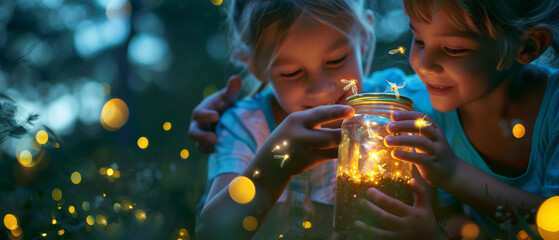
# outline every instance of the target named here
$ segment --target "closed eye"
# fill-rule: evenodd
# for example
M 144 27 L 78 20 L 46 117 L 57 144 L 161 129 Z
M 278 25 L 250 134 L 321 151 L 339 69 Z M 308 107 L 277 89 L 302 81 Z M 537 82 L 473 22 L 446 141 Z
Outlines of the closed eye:
M 298 70 L 294 72 L 288 73 L 280 73 L 280 76 L 286 78 L 294 78 L 298 76 L 302 71 L 301 69 Z
M 456 49 L 445 47 L 444 46 L 445 51 L 450 55 L 460 55 L 465 53 L 469 51 L 468 49 Z
M 331 66 L 337 66 L 343 63 L 347 58 L 347 54 L 342 57 L 338 59 L 330 61 L 328 61 L 327 60 L 326 65 L 333 67 Z
M 424 42 L 420 40 L 416 40 L 418 39 L 414 40 L 415 44 L 420 48 L 423 48 L 424 46 Z

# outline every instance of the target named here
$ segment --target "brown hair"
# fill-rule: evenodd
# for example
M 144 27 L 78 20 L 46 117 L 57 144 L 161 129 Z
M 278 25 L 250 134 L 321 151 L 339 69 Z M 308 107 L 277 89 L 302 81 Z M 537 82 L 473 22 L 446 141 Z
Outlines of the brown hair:
M 436 12 L 440 9 L 444 9 L 448 14 L 451 19 L 451 23 L 457 28 L 462 31 L 467 31 L 486 38 L 499 41 L 500 53 L 500 62 L 497 68 L 500 69 L 510 67 L 516 55 L 515 50 L 521 42 L 527 40 L 521 37 L 527 29 L 541 23 L 546 24 L 551 28 L 554 37 L 548 52 L 553 57 L 549 63 L 557 66 L 559 58 L 559 37 L 557 34 L 559 30 L 559 1 L 555 0 L 403 0 L 405 10 L 408 16 L 415 21 L 420 21 L 429 23 Z

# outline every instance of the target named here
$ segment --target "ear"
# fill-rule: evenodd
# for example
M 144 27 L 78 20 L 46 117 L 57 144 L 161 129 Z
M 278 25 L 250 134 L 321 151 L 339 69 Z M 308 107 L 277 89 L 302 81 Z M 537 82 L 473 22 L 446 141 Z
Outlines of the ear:
M 367 52 L 368 48 L 368 47 L 370 44 L 373 48 L 375 45 L 374 40 L 374 35 L 369 36 L 368 37 L 366 33 L 362 37 L 361 46 L 360 44 L 361 55 L 363 55 Z M 368 9 L 367 8 L 364 12 L 364 16 L 368 24 L 373 28 L 374 24 L 374 15 L 372 10 Z M 371 44 L 372 42 L 372 46 Z
M 516 59 L 519 63 L 523 64 L 527 64 L 533 61 L 544 53 L 550 45 L 552 41 L 553 36 L 551 30 L 548 25 L 544 24 L 539 24 L 534 26 L 527 29 L 524 33 L 522 39 L 525 39 L 519 48 L 517 54 Z

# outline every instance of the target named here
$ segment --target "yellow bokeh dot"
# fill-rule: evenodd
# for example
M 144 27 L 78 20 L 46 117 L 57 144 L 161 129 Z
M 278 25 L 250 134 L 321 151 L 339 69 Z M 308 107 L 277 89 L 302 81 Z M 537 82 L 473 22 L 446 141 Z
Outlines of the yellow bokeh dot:
M 86 201 L 83 201 L 82 205 L 82 209 L 85 211 L 89 211 L 91 207 L 90 203 Z
M 22 230 L 19 226 L 17 229 L 13 230 L 11 230 L 12 235 L 15 237 L 19 237 L 22 233 Z
M 537 212 L 536 219 L 536 223 L 538 228 L 538 232 L 539 232 L 543 239 L 559 239 L 559 196 L 554 196 L 545 200 L 540 206 Z
M 86 223 L 89 225 L 94 225 L 95 221 L 93 216 L 92 215 L 88 215 L 86 218 Z
M 115 178 L 119 178 L 120 176 L 120 171 L 118 170 L 114 170 L 113 177 Z
M 58 148 L 60 147 L 60 144 L 59 143 L 55 143 L 55 147 Z
M 18 225 L 18 221 L 16 217 L 12 214 L 6 214 L 4 217 L 4 224 L 7 229 L 11 230 L 15 230 L 19 227 Z
M 36 134 L 36 141 L 40 144 L 44 144 L 48 142 L 48 133 L 44 130 L 39 130 Z
M 189 156 L 189 151 L 186 149 L 182 149 L 180 153 L 181 158 L 183 159 L 187 159 Z
M 107 176 L 112 176 L 114 174 L 114 170 L 112 168 L 108 168 L 106 171 Z
M 66 230 L 62 229 L 58 231 L 58 235 L 60 236 L 64 234 L 66 232 L 64 231 Z
M 72 183 L 77 184 L 79 184 L 81 181 L 81 174 L 78 172 L 76 171 L 71 174 L 71 179 Z
M 104 128 L 110 131 L 115 131 L 122 127 L 127 121 L 129 116 L 129 110 L 125 102 L 117 98 L 113 98 L 105 103 L 102 109 L 100 120 L 101 123 Z
M 525 134 L 525 127 L 521 124 L 517 124 L 513 126 L 512 132 L 514 136 L 514 137 L 518 138 L 522 138 Z
M 55 188 L 54 190 L 53 188 L 52 195 L 51 193 L 53 199 L 56 201 L 60 201 L 62 198 L 62 192 L 59 188 Z
M 283 238 L 284 236 L 281 234 L 280 233 L 279 238 Z
M 304 221 L 303 224 L 302 224 L 305 229 L 307 229 L 311 228 L 312 225 L 310 221 Z
M 181 228 L 180 230 L 179 228 L 179 235 L 182 236 L 188 236 L 188 232 L 185 228 Z
M 95 222 L 99 225 L 104 227 L 105 226 L 107 225 L 107 221 L 105 217 L 106 216 L 101 215 L 97 215 L 95 218 Z
M 234 179 L 233 180 L 230 184 L 229 189 L 229 194 L 234 201 L 241 204 L 245 204 L 251 202 L 255 195 L 255 187 L 252 181 L 248 178 L 243 176 L 239 176 Z
M 42 233 L 41 235 L 44 237 L 48 236 L 47 235 L 47 233 Z
M 56 219 L 52 219 L 51 223 L 54 225 L 58 222 L 57 221 Z
M 479 227 L 476 223 L 470 222 L 466 222 L 468 223 L 464 223 L 461 228 L 461 234 L 463 239 L 476 239 L 479 235 L 480 232 Z
M 140 137 L 137 142 L 139 148 L 144 149 L 148 147 L 149 143 L 148 139 L 145 137 Z
M 172 126 L 170 122 L 165 122 L 163 125 L 163 129 L 166 131 L 169 131 L 170 130 Z
M 244 218 L 242 222 L 243 228 L 248 231 L 253 231 L 257 229 L 258 227 L 258 222 L 256 218 L 252 216 L 248 216 Z
M 18 160 L 22 166 L 27 167 L 32 167 L 34 166 L 32 158 L 32 153 L 27 150 L 22 150 L 18 156 Z
M 221 5 L 222 4 L 222 0 L 211 0 L 211 3 L 217 6 Z
M 68 209 L 69 213 L 73 214 L 74 212 L 75 214 L 75 207 L 72 205 L 70 205 Z
M 526 231 L 522 230 L 520 230 L 517 235 L 517 239 L 521 240 L 525 240 L 530 239 Z
M 146 215 L 145 211 L 144 211 L 140 209 L 139 209 L 135 211 L 135 217 L 137 218 L 138 222 L 143 223 L 146 219 Z

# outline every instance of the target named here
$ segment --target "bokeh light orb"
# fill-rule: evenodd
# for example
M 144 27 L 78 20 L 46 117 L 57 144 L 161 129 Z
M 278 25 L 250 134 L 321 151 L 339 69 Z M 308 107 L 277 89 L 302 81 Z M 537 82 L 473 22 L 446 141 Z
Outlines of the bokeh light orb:
M 211 0 L 211 3 L 217 6 L 221 5 L 223 1 L 224 0 Z
M 310 229 L 312 225 L 310 221 L 304 221 L 303 224 L 302 224 L 305 229 Z
M 519 123 L 519 124 L 514 125 L 512 131 L 514 137 L 518 138 L 522 138 L 525 134 L 526 130 L 524 126 L 523 125 Z
M 137 142 L 138 147 L 142 149 L 146 149 L 148 147 L 149 143 L 148 139 L 145 137 L 140 137 Z
M 127 121 L 129 117 L 129 110 L 126 103 L 120 99 L 114 98 L 105 103 L 102 109 L 100 120 L 101 123 L 104 128 L 110 131 L 115 131 L 122 127 Z
M 230 184 L 229 189 L 229 194 L 234 201 L 241 204 L 245 204 L 251 202 L 255 195 L 255 187 L 253 182 L 248 178 L 243 176 L 239 176 L 234 179 L 233 180 Z
M 91 226 L 95 224 L 95 221 L 93 216 L 92 215 L 88 215 L 86 218 L 86 223 Z
M 139 209 L 135 211 L 135 216 L 138 222 L 141 223 L 145 222 L 146 218 L 146 214 L 144 210 Z
M 4 224 L 7 229 L 11 230 L 15 230 L 19 227 L 18 225 L 18 221 L 16 217 L 12 214 L 6 214 L 4 217 Z
M 18 160 L 21 165 L 25 167 L 30 167 L 34 166 L 33 161 L 33 157 L 31 153 L 27 150 L 24 150 L 20 152 L 18 156 Z
M 171 129 L 172 125 L 170 122 L 166 122 L 163 124 L 163 128 L 165 131 L 169 131 Z
M 183 159 L 187 159 L 189 156 L 189 151 L 186 149 L 182 149 L 180 153 L 181 158 Z
M 462 239 L 476 239 L 479 235 L 480 231 L 479 227 L 476 223 L 472 222 L 466 222 L 468 223 L 464 223 L 461 228 L 461 233 Z
M 53 189 L 53 190 L 51 194 L 52 198 L 56 201 L 60 201 L 62 198 L 62 193 L 61 189 L 57 188 Z
M 81 174 L 78 172 L 76 171 L 72 173 L 70 178 L 71 178 L 72 183 L 77 184 L 79 184 L 81 181 Z
M 41 144 L 42 145 L 48 142 L 48 133 L 44 130 L 39 130 L 36 134 L 36 139 L 37 143 Z
M 540 206 L 537 212 L 536 218 L 536 222 L 538 231 L 543 239 L 559 239 L 559 196 L 554 196 L 545 200 Z
M 256 218 L 252 216 L 248 216 L 244 218 L 242 222 L 243 228 L 248 231 L 253 231 L 257 229 L 258 227 L 258 222 Z

